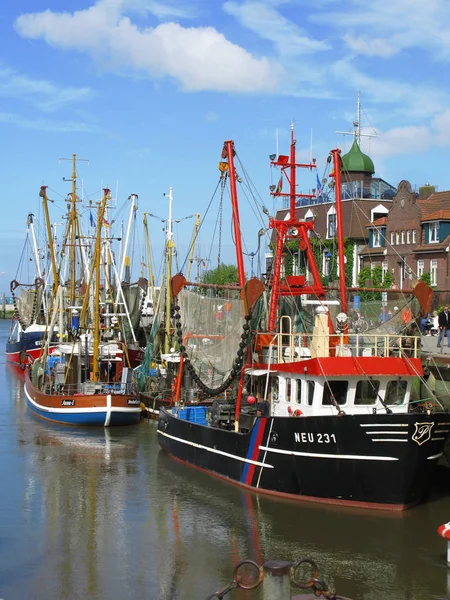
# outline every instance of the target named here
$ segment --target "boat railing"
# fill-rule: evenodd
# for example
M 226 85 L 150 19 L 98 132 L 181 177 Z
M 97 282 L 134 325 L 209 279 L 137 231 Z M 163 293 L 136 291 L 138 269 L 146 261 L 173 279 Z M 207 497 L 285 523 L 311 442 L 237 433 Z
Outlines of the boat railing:
M 262 346 L 261 358 L 260 363 L 270 363 L 296 362 L 311 358 L 328 357 L 376 357 L 380 358 L 393 357 L 399 357 L 416 358 L 420 357 L 421 339 L 417 336 L 407 336 L 396 334 L 331 334 L 327 335 L 303 333 L 278 333 L 271 336 L 270 346 Z M 266 340 L 268 334 L 263 334 Z
M 65 396 L 78 395 L 114 394 L 133 395 L 137 393 L 135 382 L 128 383 L 114 382 L 97 382 L 88 381 L 78 384 L 54 384 L 52 392 Z

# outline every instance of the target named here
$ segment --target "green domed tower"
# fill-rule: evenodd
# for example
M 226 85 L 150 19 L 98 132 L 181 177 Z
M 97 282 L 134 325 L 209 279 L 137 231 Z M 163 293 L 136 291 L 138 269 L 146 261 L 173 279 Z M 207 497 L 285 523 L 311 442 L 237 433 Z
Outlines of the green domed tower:
M 357 141 L 356 136 L 349 152 L 342 156 L 342 172 L 355 173 L 368 175 L 372 176 L 375 172 L 374 164 L 370 157 L 362 152 Z

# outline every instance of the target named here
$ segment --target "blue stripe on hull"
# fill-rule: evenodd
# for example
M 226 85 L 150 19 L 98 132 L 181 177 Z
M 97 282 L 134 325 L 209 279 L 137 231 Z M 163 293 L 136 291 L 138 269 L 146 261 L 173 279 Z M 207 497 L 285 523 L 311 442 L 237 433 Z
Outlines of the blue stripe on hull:
M 99 426 L 104 427 L 106 418 L 107 411 L 96 412 L 76 413 L 72 412 L 68 409 L 62 413 L 58 413 L 39 409 L 27 399 L 27 405 L 33 414 L 47 420 L 58 423 L 69 425 L 82 425 Z M 131 425 L 139 423 L 140 419 L 140 411 L 128 412 L 114 412 L 112 409 L 109 426 L 114 426 Z

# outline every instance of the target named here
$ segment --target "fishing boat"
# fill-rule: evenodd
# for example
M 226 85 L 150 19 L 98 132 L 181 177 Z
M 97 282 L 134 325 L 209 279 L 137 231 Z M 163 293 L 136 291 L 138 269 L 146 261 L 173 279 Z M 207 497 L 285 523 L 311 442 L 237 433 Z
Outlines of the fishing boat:
M 193 312 L 201 326 L 206 307 L 197 293 L 198 312 L 183 299 L 189 292 L 189 284 L 181 274 L 172 279 L 172 292 L 177 313 L 181 361 L 178 385 L 199 388 L 205 398 L 214 399 L 212 406 L 160 408 L 158 425 L 159 445 L 175 459 L 248 489 L 289 499 L 402 511 L 425 499 L 450 429 L 450 416 L 429 394 L 413 400 L 413 384 L 418 378 L 427 386 L 420 360 L 420 337 L 383 331 L 356 333 L 349 328 L 346 276 L 340 274 L 339 306 L 328 303 L 311 244 L 315 222 L 296 219 L 297 186 L 296 171 L 299 167 L 315 170 L 315 163 L 301 165 L 296 159 L 294 131 L 292 127 L 289 155 L 271 156 L 271 164 L 277 166 L 289 182 L 289 214 L 282 220 L 270 217 L 268 227 L 273 233 L 273 271 L 262 281 L 255 278 L 246 280 L 243 255 L 236 183 L 235 150 L 233 141 L 225 141 L 219 166 L 223 177 L 229 179 L 239 283 L 236 301 L 240 302 L 240 330 L 234 350 L 212 362 L 213 348 L 209 349 L 209 370 L 200 370 L 208 358 L 196 361 L 197 344 L 186 343 L 186 335 L 192 335 L 195 319 L 188 319 Z M 345 266 L 341 202 L 341 158 L 339 148 L 330 152 L 330 179 L 335 192 L 335 201 L 339 265 Z M 294 242 L 301 256 L 303 274 L 287 274 L 285 249 Z M 225 325 L 221 319 L 222 335 L 208 346 L 220 346 L 234 333 L 231 324 Z M 222 384 L 210 384 L 206 376 L 212 371 L 223 374 Z M 311 305 L 315 311 L 310 322 L 302 316 Z M 290 314 L 285 307 L 294 307 Z
M 46 329 L 45 323 L 47 317 L 48 299 L 48 291 L 50 284 L 51 271 L 46 273 L 46 265 L 47 253 L 39 246 L 35 229 L 35 217 L 31 212 L 27 218 L 27 226 L 26 237 L 21 261 L 16 277 L 10 284 L 10 289 L 14 305 L 14 310 L 9 333 L 5 348 L 6 362 L 19 372 L 23 372 L 28 361 L 38 357 L 41 351 L 43 339 Z M 34 264 L 35 278 L 32 283 L 21 283 L 17 278 L 21 279 L 25 274 L 21 271 L 28 271 L 30 264 Z M 49 245 L 46 238 L 41 245 Z M 56 342 L 56 333 L 55 331 L 53 342 Z
M 120 324 L 121 314 L 114 300 L 109 269 L 101 268 L 110 264 L 104 258 L 111 240 L 102 236 L 102 229 L 110 193 L 109 189 L 103 189 L 103 198 L 97 205 L 97 221 L 93 245 L 88 236 L 82 235 L 77 206 L 80 201 L 76 188 L 76 156 L 73 155 L 72 180 L 72 191 L 69 195 L 67 223 L 61 247 L 61 262 L 57 265 L 52 255 L 55 275 L 54 292 L 52 296 L 46 333 L 42 353 L 28 368 L 25 379 L 25 392 L 29 409 L 36 415 L 45 419 L 65 424 L 106 426 L 136 424 L 140 419 L 140 403 L 132 377 L 132 370 L 127 350 L 127 346 L 122 337 Z M 59 334 L 58 343 L 51 349 L 51 343 L 57 325 Z M 67 260 L 67 267 L 63 264 L 62 259 Z
M 159 219 L 166 222 L 165 237 L 165 265 L 162 286 L 157 290 L 153 283 L 147 216 L 148 212 L 144 214 L 144 227 L 147 250 L 147 260 L 149 267 L 149 288 L 147 294 L 148 307 L 146 313 L 146 318 L 150 317 L 148 324 L 147 346 L 142 363 L 135 371 L 141 402 L 145 406 L 144 415 L 150 419 L 157 420 L 162 406 L 169 407 L 178 399 L 180 392 L 178 373 L 180 366 L 180 355 L 175 323 L 172 313 L 173 302 L 172 287 L 170 283 L 172 275 L 173 261 L 176 251 L 173 233 L 173 223 L 195 216 L 195 223 L 189 248 L 187 275 L 189 279 L 193 260 L 195 244 L 200 224 L 200 216 L 196 214 L 176 220 L 172 218 L 173 190 L 171 186 L 168 195 L 169 212 L 167 220 Z M 199 404 L 199 399 L 197 395 L 191 394 L 184 400 L 191 406 Z

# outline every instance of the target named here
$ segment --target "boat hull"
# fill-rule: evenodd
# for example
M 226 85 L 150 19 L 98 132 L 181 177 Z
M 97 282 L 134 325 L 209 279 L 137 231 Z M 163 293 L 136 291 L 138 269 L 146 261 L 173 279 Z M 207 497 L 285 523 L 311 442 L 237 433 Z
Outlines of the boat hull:
M 137 394 L 102 393 L 96 394 L 45 394 L 38 390 L 32 382 L 28 371 L 25 377 L 25 391 L 28 407 L 33 414 L 39 417 L 50 421 L 68 425 L 115 426 L 120 426 L 137 424 L 140 420 L 140 402 Z
M 174 458 L 240 485 L 257 491 L 293 499 L 395 510 L 402 510 L 422 501 L 428 493 L 437 461 L 442 454 L 445 441 L 450 429 L 450 415 L 445 413 L 431 415 L 417 414 L 292 417 L 258 417 L 249 433 L 238 433 L 184 421 L 162 407 L 158 424 L 159 445 Z

